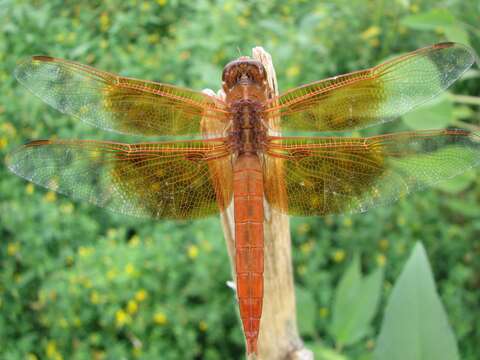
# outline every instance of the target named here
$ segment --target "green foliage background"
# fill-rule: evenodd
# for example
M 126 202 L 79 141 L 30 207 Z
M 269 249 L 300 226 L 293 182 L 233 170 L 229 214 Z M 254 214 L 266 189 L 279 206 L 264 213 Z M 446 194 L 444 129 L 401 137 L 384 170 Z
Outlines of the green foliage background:
M 225 284 L 231 277 L 219 221 L 214 218 L 193 222 L 158 222 L 124 217 L 48 192 L 12 175 L 2 166 L 0 170 L 0 359 L 240 359 L 245 352 L 233 294 Z M 18 60 L 32 54 L 43 54 L 75 60 L 120 74 L 197 88 L 217 88 L 224 63 L 260 44 L 273 55 L 281 90 L 321 78 L 374 65 L 387 57 L 440 41 L 453 40 L 468 42 L 480 53 L 480 6 L 477 0 L 366 1 L 336 0 L 327 2 L 295 0 L 255 1 L 212 0 L 103 1 L 44 1 L 0 0 L 0 156 L 29 139 L 54 137 L 115 139 L 114 135 L 91 128 L 53 110 L 18 85 L 11 74 Z M 385 266 L 383 304 L 415 240 L 424 242 L 435 274 L 437 285 L 458 341 L 462 359 L 478 359 L 480 339 L 480 180 L 476 171 L 446 185 L 406 198 L 391 206 L 352 216 L 292 219 L 296 281 L 301 292 L 309 294 L 309 306 L 301 306 L 299 316 L 305 341 L 335 346 L 330 330 L 333 292 L 348 259 L 355 253 L 362 253 L 362 265 L 368 271 Z M 477 128 L 480 115 L 479 108 L 458 97 L 450 97 L 448 109 L 440 108 L 444 124 Z M 341 351 L 350 359 L 369 358 L 377 336 L 382 313 L 378 314 L 367 336 Z M 453 89 L 455 94 L 478 95 L 480 91 L 478 72 L 473 71 Z M 389 131 L 411 127 L 412 120 L 389 125 Z

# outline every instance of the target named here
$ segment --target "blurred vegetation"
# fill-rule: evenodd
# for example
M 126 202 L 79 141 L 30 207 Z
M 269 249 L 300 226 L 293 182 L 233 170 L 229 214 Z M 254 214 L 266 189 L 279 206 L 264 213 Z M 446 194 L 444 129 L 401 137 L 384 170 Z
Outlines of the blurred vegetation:
M 125 217 L 59 196 L 30 184 L 0 168 L 0 359 L 241 359 L 245 351 L 233 293 L 225 285 L 231 273 L 219 223 L 215 218 L 192 222 L 159 222 Z M 468 43 L 480 53 L 480 6 L 477 0 L 407 0 L 354 2 L 345 0 L 324 2 L 300 0 L 251 1 L 213 0 L 102 1 L 46 1 L 0 0 L 0 156 L 29 139 L 57 137 L 115 139 L 113 135 L 91 128 L 48 107 L 17 84 L 12 75 L 17 60 L 36 53 L 75 60 L 125 75 L 198 88 L 217 88 L 224 63 L 260 44 L 273 55 L 281 90 L 344 72 L 368 67 L 390 56 L 449 39 Z M 417 194 L 389 206 L 354 216 L 292 219 L 296 283 L 304 305 L 298 308 L 303 338 L 314 346 L 335 347 L 332 322 L 334 290 L 346 268 L 348 258 L 361 253 L 361 264 L 368 274 L 382 267 L 384 272 L 380 309 L 416 240 L 424 243 L 431 262 L 436 283 L 458 342 L 462 360 L 478 359 L 480 339 L 480 179 L 476 171 L 436 188 Z M 457 84 L 438 111 L 440 125 L 429 117 L 429 125 L 463 127 L 478 129 L 479 109 L 480 77 L 477 68 Z M 370 359 L 380 327 L 381 310 L 363 337 L 340 349 L 347 359 Z M 420 111 L 417 122 L 407 118 L 387 127 L 390 131 L 419 125 L 423 116 Z

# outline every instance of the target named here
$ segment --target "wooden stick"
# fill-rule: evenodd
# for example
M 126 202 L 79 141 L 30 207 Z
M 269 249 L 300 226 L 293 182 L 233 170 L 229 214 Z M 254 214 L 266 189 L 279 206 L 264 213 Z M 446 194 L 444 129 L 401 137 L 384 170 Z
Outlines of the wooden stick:
M 263 308 L 258 345 L 258 353 L 257 360 L 313 360 L 313 353 L 304 347 L 299 335 L 297 327 L 294 285 L 291 254 L 291 246 L 289 222 L 288 216 L 269 208 L 268 202 L 264 202 L 265 214 L 264 234 L 265 248 L 264 273 L 265 278 Z M 233 279 L 235 277 L 235 251 L 233 206 L 229 206 L 221 215 L 221 220 L 231 266 Z M 278 95 L 278 90 L 275 72 L 271 57 L 262 47 L 254 47 L 252 51 L 253 58 L 257 59 L 264 65 L 268 75 L 268 81 L 272 95 Z M 225 97 L 221 90 L 215 95 L 221 98 Z M 211 90 L 204 90 L 211 95 L 215 93 Z M 254 359 L 253 355 L 249 360 Z

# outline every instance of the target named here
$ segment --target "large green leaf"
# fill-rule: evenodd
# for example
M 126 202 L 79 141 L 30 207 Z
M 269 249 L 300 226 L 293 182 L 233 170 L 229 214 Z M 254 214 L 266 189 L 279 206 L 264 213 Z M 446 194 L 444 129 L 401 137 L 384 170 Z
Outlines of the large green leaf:
M 446 9 L 433 9 L 433 10 L 426 12 L 411 15 L 404 17 L 401 21 L 402 25 L 403 25 L 416 30 L 435 30 L 447 26 L 452 26 L 456 24 L 456 20 L 454 16 Z
M 448 323 L 447 317 L 436 290 L 433 278 L 426 254 L 422 244 L 417 243 L 400 276 L 395 285 L 388 302 L 380 333 L 374 355 L 375 360 L 454 360 L 459 358 L 455 337 Z
M 359 257 L 355 256 L 352 262 L 342 278 L 336 290 L 335 299 L 333 307 L 333 316 L 330 330 L 338 345 L 349 345 L 359 340 L 366 335 L 371 321 L 376 312 L 378 304 L 383 276 L 383 269 L 379 268 L 368 276 L 362 277 Z
M 472 185 L 475 180 L 477 176 L 477 173 L 475 169 L 471 169 L 451 179 L 445 180 L 447 181 L 440 182 L 435 186 L 441 190 L 452 194 L 456 194 L 461 192 L 465 190 Z
M 468 45 L 469 45 L 469 35 L 463 24 L 456 19 L 448 9 L 438 9 L 438 8 L 429 11 L 404 17 L 401 21 L 402 25 L 415 30 L 426 31 L 436 31 L 440 30 L 444 32 L 446 37 L 449 41 L 453 41 Z
M 404 115 L 403 120 L 409 127 L 415 130 L 426 129 L 442 129 L 446 127 L 454 120 L 453 111 L 453 105 L 450 99 L 446 96 L 442 96 L 425 106 L 416 109 Z
M 309 349 L 314 353 L 315 359 L 322 360 L 349 360 L 346 356 L 339 353 L 333 349 L 327 347 L 319 343 L 306 343 L 305 345 L 307 349 Z
M 311 336 L 315 334 L 315 324 L 316 306 L 313 297 L 310 292 L 303 288 L 298 285 L 295 290 L 296 294 L 297 312 L 297 316 L 298 320 L 299 328 L 301 335 L 306 335 Z

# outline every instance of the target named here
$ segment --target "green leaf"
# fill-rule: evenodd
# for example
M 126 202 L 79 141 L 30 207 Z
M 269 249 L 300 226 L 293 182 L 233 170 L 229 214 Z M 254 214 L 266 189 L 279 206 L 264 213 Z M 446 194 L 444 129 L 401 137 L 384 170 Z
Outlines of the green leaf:
M 459 359 L 458 351 L 454 335 L 450 327 L 444 310 L 436 290 L 433 278 L 426 254 L 422 244 L 417 243 L 391 293 L 387 306 L 376 348 L 374 354 L 374 360 L 432 360 L 452 360 Z
M 465 80 L 473 79 L 478 78 L 480 77 L 480 71 L 476 69 L 469 69 L 463 74 L 460 80 L 460 81 Z
M 461 174 L 451 179 L 437 183 L 439 184 L 434 185 L 441 190 L 452 194 L 456 194 L 465 190 L 475 181 L 476 177 L 476 171 L 472 169 Z
M 306 343 L 305 345 L 307 349 L 309 349 L 314 353 L 315 359 L 322 360 L 348 360 L 348 358 L 343 355 L 338 353 L 338 352 L 333 349 L 327 347 L 322 344 L 318 343 Z
M 443 28 L 449 26 L 455 26 L 457 22 L 454 16 L 446 9 L 433 9 L 432 11 L 406 16 L 401 20 L 401 24 L 412 29 L 419 30 L 435 30 L 439 28 Z
M 449 208 L 455 212 L 457 212 L 462 215 L 465 216 L 473 218 L 477 218 L 478 216 L 478 206 L 477 202 L 473 201 L 468 201 L 464 199 L 450 198 L 446 203 Z
M 475 113 L 470 106 L 460 105 L 459 106 L 455 106 L 454 109 L 453 113 L 454 119 L 458 120 L 467 119 L 471 119 L 474 115 Z
M 454 120 L 453 111 L 453 102 L 445 95 L 438 98 L 434 101 L 425 106 L 423 106 L 404 115 L 403 120 L 409 127 L 416 130 L 425 129 L 441 129 L 446 127 Z
M 308 335 L 310 336 L 315 335 L 315 330 L 316 306 L 315 302 L 311 294 L 312 293 L 301 287 L 296 287 L 297 316 L 298 320 L 300 335 Z
M 454 24 L 456 25 L 442 27 L 448 40 L 451 41 L 456 42 L 467 45 L 470 45 L 469 36 L 468 32 L 461 26 L 458 25 L 460 24 Z
M 359 256 L 355 256 L 351 264 L 342 278 L 337 288 L 333 308 L 333 317 L 331 327 L 331 332 L 338 344 L 345 345 L 349 345 L 359 340 L 366 335 L 371 321 L 376 312 L 379 300 L 382 280 L 383 278 L 383 269 L 379 268 L 366 277 L 362 277 L 360 270 L 360 265 Z

